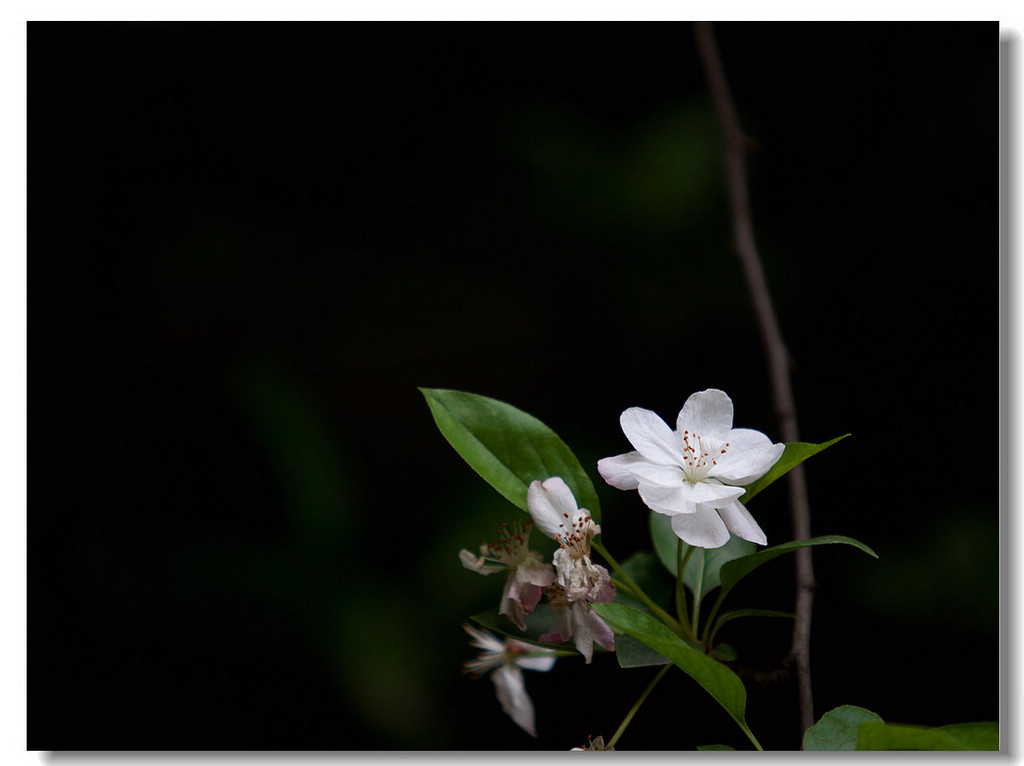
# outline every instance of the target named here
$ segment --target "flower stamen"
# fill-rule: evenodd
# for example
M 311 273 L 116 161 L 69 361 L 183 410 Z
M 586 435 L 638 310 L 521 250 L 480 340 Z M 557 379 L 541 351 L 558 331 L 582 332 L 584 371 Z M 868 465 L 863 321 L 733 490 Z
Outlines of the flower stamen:
M 714 466 L 718 465 L 717 458 L 728 451 L 729 443 L 725 443 L 724 447 L 717 449 L 712 439 L 684 430 L 682 436 L 684 450 L 682 467 L 686 480 L 692 484 L 703 482 L 711 472 Z

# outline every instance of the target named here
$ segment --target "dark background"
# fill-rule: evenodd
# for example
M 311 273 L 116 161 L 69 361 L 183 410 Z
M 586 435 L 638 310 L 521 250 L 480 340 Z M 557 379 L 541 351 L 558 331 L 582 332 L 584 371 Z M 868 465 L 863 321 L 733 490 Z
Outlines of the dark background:
M 730 239 L 718 132 L 687 23 L 543 24 L 36 24 L 29 24 L 29 749 L 565 749 L 613 732 L 654 671 L 618 669 L 612 657 L 561 661 L 550 674 L 527 674 L 541 736 L 534 741 L 500 712 L 490 683 L 459 674 L 471 653 L 460 623 L 497 603 L 501 582 L 462 570 L 456 554 L 519 513 L 466 467 L 437 431 L 417 386 L 460 388 L 505 400 L 541 418 L 561 435 L 596 479 L 595 460 L 628 450 L 616 418 L 628 405 L 651 407 L 670 422 L 690 392 L 718 386 L 734 398 L 737 425 L 777 433 L 757 326 Z M 818 549 L 812 652 L 817 716 L 840 704 L 861 704 L 889 721 L 937 725 L 998 717 L 998 27 L 994 24 L 727 24 L 716 27 L 743 124 L 754 142 L 750 170 L 756 232 L 791 357 L 803 439 L 854 435 L 807 464 L 814 534 L 848 534 L 874 547 L 878 562 L 842 545 Z M 620 749 L 687 749 L 716 742 L 748 746 L 728 716 L 682 674 L 669 674 L 619 741 Z M 799 747 L 793 681 L 749 682 L 749 725 L 767 748 Z M 599 483 L 605 544 L 620 560 L 647 546 L 645 513 L 636 496 Z M 765 619 L 731 635 L 747 671 L 770 671 L 788 649 L 789 626 Z M 735 593 L 736 606 L 792 608 L 792 560 L 780 559 Z M 761 495 L 754 512 L 772 544 L 790 539 L 784 484 Z

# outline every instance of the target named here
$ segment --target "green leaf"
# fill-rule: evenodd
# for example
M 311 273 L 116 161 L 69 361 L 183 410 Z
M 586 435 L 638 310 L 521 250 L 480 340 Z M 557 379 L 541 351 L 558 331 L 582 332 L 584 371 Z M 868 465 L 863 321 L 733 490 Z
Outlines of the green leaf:
M 732 535 L 729 541 L 720 548 L 706 550 L 702 560 L 700 556 L 692 556 L 687 565 L 683 581 L 692 593 L 700 581 L 702 597 L 719 585 L 721 566 L 730 561 L 751 554 L 758 547 L 753 543 Z M 649 518 L 650 530 L 654 549 L 659 559 L 672 575 L 676 578 L 678 569 L 677 546 L 680 540 L 671 529 L 671 517 L 651 511 Z M 684 543 L 684 556 L 689 546 Z
M 859 727 L 857 737 L 857 750 L 927 750 L 932 751 L 999 750 L 999 733 L 998 722 L 989 722 L 951 725 L 932 728 L 917 726 L 868 722 Z
M 954 724 L 937 727 L 934 731 L 952 739 L 969 750 L 984 750 L 995 751 L 999 750 L 999 726 L 997 722 L 979 722 L 977 723 Z
M 736 650 L 732 645 L 725 643 L 720 643 L 712 649 L 709 655 L 716 659 L 726 662 L 730 662 L 735 661 L 738 655 Z
M 727 745 L 704 745 L 702 746 L 697 746 L 696 750 L 701 751 L 735 751 L 735 748 Z
M 786 444 L 784 453 L 772 468 L 761 478 L 746 486 L 746 491 L 739 499 L 745 504 L 762 490 L 783 476 L 800 463 L 849 436 L 851 434 L 845 434 L 826 442 L 818 444 L 798 442 Z
M 535 610 L 525 617 L 526 631 L 521 631 L 503 615 L 499 614 L 497 609 L 471 616 L 472 620 L 481 626 L 501 635 L 547 648 L 564 649 L 572 649 L 564 644 L 553 644 L 540 641 L 539 636 L 551 631 L 554 623 L 554 616 L 547 604 L 539 604 Z
M 647 667 L 667 664 L 670 660 L 650 647 L 628 634 L 616 635 L 615 642 L 615 653 L 620 667 L 625 668 Z
M 723 624 L 733 619 L 744 617 L 777 617 L 795 619 L 795 614 L 790 612 L 760 609 L 741 609 L 723 613 L 719 618 L 719 625 Z
M 602 604 L 596 603 L 591 605 L 596 613 L 620 630 L 632 636 L 671 661 L 700 685 L 727 711 L 748 736 L 752 737 L 745 720 L 746 691 L 739 677 L 719 662 L 703 653 L 692 648 L 656 619 L 641 611 L 619 604 Z
M 758 567 L 779 556 L 805 547 L 818 545 L 843 543 L 854 546 L 876 558 L 877 554 L 867 546 L 852 538 L 836 535 L 830 535 L 781 544 L 726 563 L 720 571 L 722 591 L 718 599 L 719 603 L 731 589 L 744 577 Z
M 871 721 L 880 723 L 884 720 L 877 714 L 861 707 L 850 705 L 844 705 L 825 713 L 818 722 L 808 728 L 804 735 L 802 750 L 807 751 L 851 751 L 857 749 L 858 727 L 863 723 Z
M 446 439 L 474 470 L 510 502 L 525 511 L 527 488 L 532 481 L 559 475 L 572 490 L 580 507 L 589 510 L 596 523 L 600 520 L 599 502 L 592 482 L 573 453 L 555 433 L 538 419 L 506 403 L 486 397 L 454 390 L 421 388 L 438 427 Z
M 622 563 L 622 568 L 638 587 L 659 606 L 664 606 L 668 604 L 674 585 L 674 581 L 668 578 L 664 570 L 660 565 L 656 556 L 648 551 L 640 551 L 631 556 Z M 651 610 L 640 600 L 629 594 L 625 588 L 620 588 L 614 601 L 651 614 Z
M 656 604 L 667 604 L 674 584 L 668 577 L 654 554 L 648 551 L 641 551 L 632 555 L 622 563 L 622 568 L 639 588 L 644 591 Z M 615 651 L 620 667 L 625 668 L 646 667 L 666 664 L 670 660 L 626 633 L 616 637 Z M 628 593 L 625 588 L 619 588 L 614 602 L 650 614 L 650 609 L 641 601 Z

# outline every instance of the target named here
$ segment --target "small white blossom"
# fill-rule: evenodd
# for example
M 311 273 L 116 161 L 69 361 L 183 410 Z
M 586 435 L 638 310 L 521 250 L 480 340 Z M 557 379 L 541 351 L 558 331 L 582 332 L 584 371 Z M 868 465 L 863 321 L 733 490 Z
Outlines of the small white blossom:
M 620 417 L 620 425 L 635 451 L 600 460 L 597 469 L 610 485 L 624 490 L 637 489 L 644 503 L 654 511 L 669 516 L 674 533 L 689 545 L 716 549 L 728 542 L 731 534 L 764 546 L 767 541 L 762 530 L 738 499 L 746 491 L 743 487 L 761 477 L 779 460 L 785 448 L 783 443 L 773 443 L 766 435 L 756 430 L 732 428 L 733 406 L 731 399 L 721 390 L 709 389 L 690 396 L 679 413 L 675 432 L 653 411 L 637 407 L 627 409 Z
M 556 659 L 552 651 L 510 638 L 503 641 L 486 631 L 476 629 L 466 623 L 464 628 L 471 637 L 471 644 L 482 650 L 478 658 L 465 662 L 463 670 L 477 677 L 489 672 L 495 687 L 496 694 L 503 711 L 511 717 L 514 722 L 536 738 L 534 706 L 526 691 L 522 668 L 544 672 L 552 668 Z
M 554 540 L 575 559 L 589 558 L 592 540 L 600 531 L 600 526 L 594 523 L 588 510 L 579 508 L 571 490 L 561 477 L 554 476 L 544 481 L 533 481 L 527 490 L 527 507 L 531 516 L 541 531 Z
M 615 588 L 606 569 L 590 561 L 591 540 L 600 532 L 600 526 L 594 523 L 588 510 L 578 508 L 576 500 L 566 483 L 559 477 L 552 477 L 544 481 L 533 481 L 527 491 L 527 507 L 538 527 L 561 545 L 553 557 L 557 580 L 547 589 L 548 603 L 555 616 L 554 630 L 539 637 L 541 641 L 566 642 L 571 638 L 587 663 L 591 663 L 594 643 L 614 652 L 614 635 L 604 620 L 592 610 L 590 603 L 609 603 L 615 598 Z
M 459 559 L 466 568 L 484 575 L 504 571 L 508 572 L 499 611 L 523 631 L 526 626 L 524 616 L 533 611 L 548 586 L 553 582 L 554 572 L 550 565 L 543 563 L 541 555 L 528 549 L 528 541 L 531 522 L 521 523 L 517 521 L 511 529 L 503 523 L 499 541 L 481 544 L 481 556 L 477 557 L 466 548 L 459 552 Z

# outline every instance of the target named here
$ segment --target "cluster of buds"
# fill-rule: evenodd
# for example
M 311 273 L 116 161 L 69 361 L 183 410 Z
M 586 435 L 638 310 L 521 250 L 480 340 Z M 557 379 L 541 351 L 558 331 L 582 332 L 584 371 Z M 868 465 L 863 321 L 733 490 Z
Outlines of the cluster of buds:
M 600 531 L 600 526 L 594 523 L 588 510 L 578 508 L 576 500 L 566 483 L 559 477 L 552 477 L 543 482 L 535 481 L 528 487 L 527 506 L 537 527 L 558 542 L 561 547 L 552 555 L 557 579 L 547 591 L 549 605 L 556 618 L 553 631 L 540 636 L 541 640 L 557 643 L 572 639 L 577 649 L 588 663 L 592 660 L 593 643 L 614 652 L 614 637 L 609 627 L 590 607 L 590 603 L 609 603 L 615 598 L 615 587 L 606 569 L 590 561 L 591 541 Z
M 601 531 L 588 510 L 579 508 L 574 495 L 563 479 L 558 476 L 532 482 L 527 491 L 527 505 L 532 521 L 503 526 L 498 541 L 481 544 L 479 556 L 464 548 L 458 555 L 466 569 L 482 574 L 507 573 L 499 611 L 521 630 L 526 630 L 525 616 L 535 610 L 544 594 L 554 618 L 552 630 L 539 636 L 541 642 L 556 644 L 572 641 L 587 663 L 592 662 L 594 643 L 609 651 L 614 651 L 614 635 L 604 620 L 593 611 L 591 603 L 609 603 L 615 598 L 615 588 L 607 569 L 590 561 L 591 541 Z M 502 661 L 500 668 L 505 668 L 500 686 L 495 675 L 499 699 L 506 712 L 523 728 L 534 736 L 532 706 L 522 686 L 520 675 L 508 680 L 517 666 L 513 660 Z M 549 565 L 544 563 L 540 554 L 529 550 L 528 541 L 532 524 L 560 544 Z M 478 631 L 471 631 L 477 646 L 486 650 L 478 661 L 492 668 L 499 645 L 507 658 L 514 639 L 504 643 L 490 635 L 485 649 Z M 507 691 L 514 686 L 517 690 L 516 705 L 509 702 L 512 697 Z

